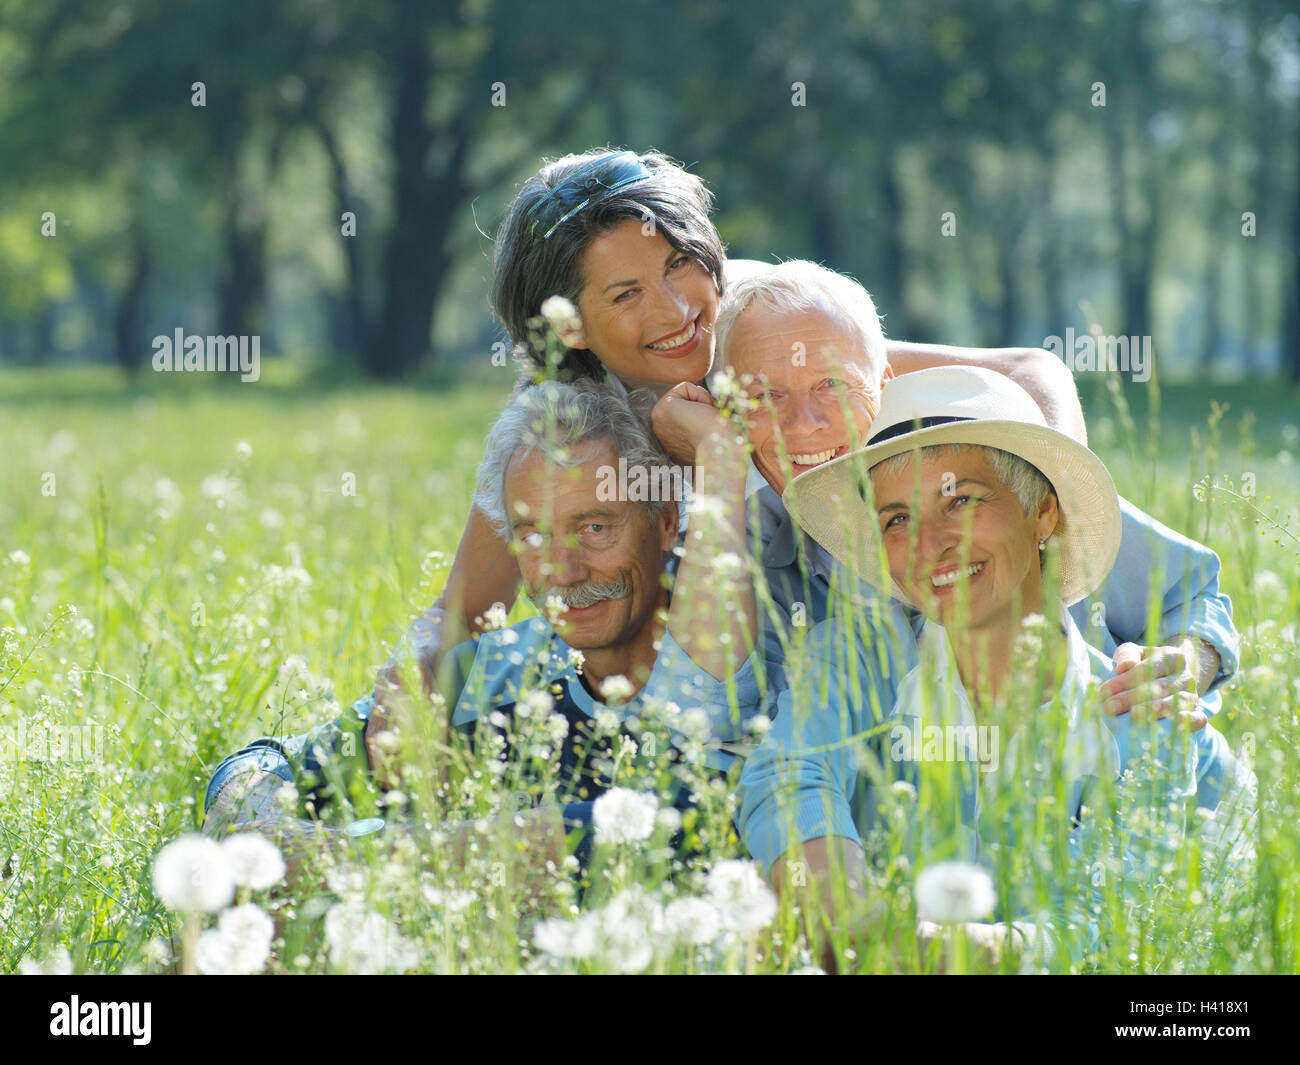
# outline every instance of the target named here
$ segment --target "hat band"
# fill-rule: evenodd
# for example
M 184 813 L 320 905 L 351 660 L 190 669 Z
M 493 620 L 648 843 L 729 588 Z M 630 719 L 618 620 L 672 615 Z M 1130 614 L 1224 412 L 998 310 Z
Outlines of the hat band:
M 871 436 L 867 442 L 868 446 L 873 446 L 908 433 L 948 423 L 978 420 L 969 417 L 953 416 L 933 416 L 905 421 L 896 423 Z

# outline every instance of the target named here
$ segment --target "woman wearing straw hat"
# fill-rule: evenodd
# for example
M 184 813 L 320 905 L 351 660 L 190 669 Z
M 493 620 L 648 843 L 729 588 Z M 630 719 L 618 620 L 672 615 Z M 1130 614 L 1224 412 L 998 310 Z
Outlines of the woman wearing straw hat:
M 921 807 L 908 826 L 970 860 L 1002 862 L 1012 857 L 1015 820 L 1016 800 L 1050 795 L 1059 812 L 1055 825 L 1076 821 L 1084 799 L 1094 806 L 1120 770 L 1144 760 L 1150 804 L 1195 794 L 1194 746 L 1172 735 L 1173 722 L 1140 722 L 1104 715 L 1095 685 L 1114 671 L 1109 659 L 1085 643 L 1065 608 L 1100 586 L 1120 547 L 1120 517 L 1116 489 L 1105 466 L 1089 449 L 1046 425 L 1034 400 L 1010 380 L 977 368 L 951 367 L 916 372 L 889 384 L 867 446 L 798 476 L 785 491 L 786 507 L 834 558 L 875 587 L 918 608 L 923 616 L 916 635 L 878 630 L 859 685 L 845 682 L 828 706 L 801 708 L 785 696 L 771 735 L 744 767 L 740 821 L 744 841 L 780 883 L 790 847 L 801 847 L 811 872 L 862 869 L 862 839 L 887 801 L 870 786 L 902 778 L 902 794 L 918 795 Z M 1207 727 L 1193 692 L 1175 703 L 1179 725 Z M 1006 926 L 976 925 L 986 944 L 1000 945 Z M 826 656 L 844 660 L 833 630 L 826 630 Z M 956 834 L 945 836 L 940 825 L 946 815 Z

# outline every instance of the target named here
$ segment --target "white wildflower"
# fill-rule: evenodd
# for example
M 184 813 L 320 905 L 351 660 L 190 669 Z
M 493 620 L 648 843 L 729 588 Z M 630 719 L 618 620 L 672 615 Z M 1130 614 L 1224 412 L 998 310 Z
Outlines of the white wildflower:
M 615 674 L 607 677 L 602 681 L 600 687 L 601 697 L 604 702 L 614 705 L 618 705 L 627 701 L 633 697 L 635 690 L 631 682 L 623 675 Z
M 601 734 L 611 734 L 616 732 L 620 729 L 621 723 L 617 714 L 612 710 L 606 707 L 600 707 L 594 714 L 593 719 L 597 732 Z
M 725 860 L 714 866 L 706 877 L 707 897 L 717 908 L 723 928 L 744 935 L 752 935 L 770 923 L 777 913 L 777 899 L 762 878 L 754 862 L 743 860 Z
M 284 877 L 286 870 L 285 862 L 278 848 L 263 836 L 257 833 L 248 832 L 231 836 L 222 842 L 221 846 L 228 860 L 236 884 L 250 887 L 254 890 L 262 890 L 272 887 Z
M 659 810 L 656 814 L 656 825 L 669 834 L 677 832 L 681 828 L 682 820 L 680 812 L 671 806 Z
M 664 923 L 671 934 L 683 942 L 693 945 L 702 945 L 712 942 L 721 932 L 721 923 L 717 907 L 707 899 L 690 897 L 670 901 L 664 911 Z
M 446 890 L 430 885 L 425 885 L 422 889 L 422 895 L 429 904 L 452 913 L 457 913 L 467 908 L 477 900 L 476 894 L 470 890 Z
M 203 496 L 216 503 L 220 509 L 239 501 L 242 497 L 242 485 L 237 479 L 221 474 L 207 476 L 201 484 L 201 492 Z
M 901 802 L 914 803 L 917 798 L 917 789 L 911 782 L 904 780 L 896 780 L 891 786 L 891 791 L 895 798 Z
M 245 975 L 260 972 L 269 958 L 274 931 L 273 920 L 260 908 L 252 903 L 230 908 L 222 913 L 216 930 L 205 931 L 200 936 L 196 951 L 196 963 L 200 971 L 208 974 Z
M 68 949 L 64 946 L 57 947 L 42 960 L 25 957 L 19 962 L 19 974 L 24 975 L 73 975 L 73 963 Z
M 622 788 L 614 787 L 596 799 L 592 809 L 597 839 L 615 843 L 633 843 L 647 839 L 654 831 L 658 801 L 656 796 Z
M 996 902 L 996 894 L 992 880 L 986 871 L 975 865 L 960 861 L 945 861 L 928 867 L 919 873 L 915 887 L 919 919 L 942 923 L 982 922 L 992 911 Z
M 562 296 L 552 295 L 543 301 L 540 308 L 541 314 L 560 337 L 576 331 L 582 326 L 579 311 L 571 301 Z
M 540 921 L 533 929 L 533 940 L 538 949 L 554 958 L 561 959 L 571 958 L 580 960 L 591 957 L 596 952 L 598 933 L 598 917 L 593 914 L 587 914 L 575 920 L 553 918 Z
M 722 552 L 711 559 L 710 566 L 720 580 L 734 580 L 744 574 L 745 564 L 739 555 L 733 552 Z
M 559 713 L 552 713 L 546 718 L 545 730 L 552 743 L 559 744 L 568 736 L 570 728 L 569 720 Z
M 366 974 L 403 971 L 412 967 L 418 959 L 413 945 L 402 937 L 384 915 L 366 909 L 360 902 L 341 902 L 332 906 L 326 916 L 326 935 L 331 965 L 346 972 Z
M 233 900 L 235 883 L 229 859 L 219 843 L 202 836 L 191 834 L 179 838 L 162 849 L 155 859 L 153 869 L 154 889 L 159 898 L 169 909 L 185 912 L 216 912 L 226 907 Z
M 253 448 L 249 442 L 241 440 L 235 446 L 236 455 L 242 460 L 246 460 L 251 459 L 253 452 Z
M 534 717 L 541 719 L 550 713 L 554 707 L 554 699 L 547 691 L 529 691 L 519 698 L 515 707 L 516 715 L 522 718 L 530 718 Z

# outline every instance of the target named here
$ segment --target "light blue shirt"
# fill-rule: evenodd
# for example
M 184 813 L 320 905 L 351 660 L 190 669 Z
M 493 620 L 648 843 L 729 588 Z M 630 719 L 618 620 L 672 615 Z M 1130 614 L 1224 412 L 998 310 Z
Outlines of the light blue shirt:
M 1198 748 L 1168 720 L 1137 726 L 1127 714 L 1113 719 L 1103 713 L 1094 686 L 1114 672 L 1111 661 L 1084 641 L 1072 619 L 1063 612 L 1061 626 L 1067 637 L 1068 663 L 1058 698 L 1039 712 L 1065 715 L 1066 742 L 1060 772 L 1045 781 L 1032 742 L 1021 732 L 983 745 L 943 628 L 925 621 L 916 640 L 894 638 L 877 616 L 857 639 L 837 619 L 816 627 L 805 650 L 832 665 L 794 676 L 792 690 L 783 693 L 771 733 L 745 763 L 740 782 L 738 825 L 744 843 L 767 870 L 797 842 L 838 835 L 861 843 L 870 854 L 882 831 L 898 830 L 885 814 L 886 791 L 901 781 L 922 789 L 930 771 L 917 771 L 928 760 L 953 761 L 955 804 L 946 811 L 951 823 L 939 824 L 915 816 L 904 828 L 915 861 L 938 842 L 946 854 L 986 865 L 997 848 L 1014 844 L 1002 812 L 990 817 L 991 795 L 1015 795 L 1032 804 L 1048 790 L 1061 797 L 1062 832 L 1068 832 L 1079 894 L 1088 896 L 1098 811 L 1094 810 L 1071 830 L 1072 821 L 1103 780 L 1115 780 L 1127 767 L 1137 770 L 1139 799 L 1158 815 L 1143 824 L 1161 824 L 1160 839 L 1131 839 L 1124 855 L 1126 879 L 1138 878 L 1167 843 L 1165 829 L 1175 829 L 1167 803 L 1196 793 Z M 1066 884 L 1054 884 L 1051 910 L 1026 913 L 1016 899 L 1003 900 L 1000 919 L 1027 918 L 1076 960 L 1098 931 L 1086 918 L 1072 921 L 1064 901 Z M 926 747 L 938 737 L 938 756 Z M 983 754 L 996 753 L 994 766 Z

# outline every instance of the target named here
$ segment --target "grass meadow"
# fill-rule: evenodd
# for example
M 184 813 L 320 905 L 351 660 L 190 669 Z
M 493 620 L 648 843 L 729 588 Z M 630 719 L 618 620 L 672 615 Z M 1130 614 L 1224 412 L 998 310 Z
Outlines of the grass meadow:
M 267 362 L 259 384 L 223 386 L 157 375 L 133 387 L 100 370 L 13 371 L 0 377 L 0 946 L 0 971 L 159 972 L 178 968 L 179 943 L 241 916 L 263 928 L 250 903 L 275 919 L 273 948 L 214 965 L 268 972 L 801 971 L 816 965 L 789 907 L 772 916 L 733 833 L 727 789 L 706 784 L 689 861 L 676 861 L 665 842 L 677 824 L 661 815 L 644 841 L 601 845 L 591 893 L 579 901 L 562 867 L 528 895 L 516 875 L 499 875 L 513 837 L 487 833 L 464 860 L 445 861 L 405 838 L 324 856 L 309 888 L 241 886 L 235 916 L 181 918 L 156 896 L 151 868 L 161 847 L 199 827 L 204 785 L 218 760 L 255 736 L 306 730 L 364 693 L 411 617 L 438 595 L 467 512 L 484 435 L 511 388 L 506 376 L 444 386 L 320 385 Z M 1110 934 L 1071 969 L 1110 972 L 1296 972 L 1300 939 L 1300 624 L 1300 403 L 1271 384 L 1107 388 L 1081 381 L 1093 448 L 1108 462 L 1121 492 L 1163 521 L 1217 549 L 1243 641 L 1241 669 L 1226 691 L 1218 727 L 1251 758 L 1261 786 L 1257 865 L 1222 883 L 1182 857 L 1158 867 L 1135 905 L 1111 898 Z M 881 935 L 847 959 L 867 970 L 915 971 L 934 964 L 888 934 L 915 922 L 914 868 L 900 856 L 871 881 Z M 500 796 L 487 767 L 464 765 L 457 799 L 441 812 L 491 813 Z M 633 751 L 626 773 L 629 787 L 653 779 Z M 996 876 L 999 891 L 1018 876 L 1010 867 Z

